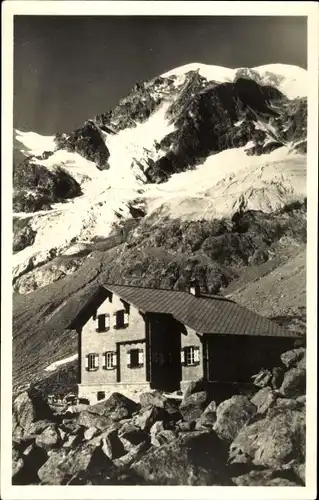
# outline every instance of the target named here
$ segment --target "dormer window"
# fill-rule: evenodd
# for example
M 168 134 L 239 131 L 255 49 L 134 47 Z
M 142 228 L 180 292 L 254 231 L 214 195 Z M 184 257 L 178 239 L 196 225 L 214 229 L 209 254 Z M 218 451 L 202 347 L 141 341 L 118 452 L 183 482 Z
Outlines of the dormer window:
M 109 330 L 110 324 L 110 319 L 109 314 L 100 314 L 97 316 L 98 324 L 96 331 L 99 332 L 105 332 Z

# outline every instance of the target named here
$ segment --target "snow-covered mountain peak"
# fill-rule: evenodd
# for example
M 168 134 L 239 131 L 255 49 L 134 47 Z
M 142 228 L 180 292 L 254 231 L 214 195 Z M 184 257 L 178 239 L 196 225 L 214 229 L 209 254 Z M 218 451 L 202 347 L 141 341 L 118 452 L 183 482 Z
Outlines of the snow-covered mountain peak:
M 44 136 L 31 132 L 16 131 L 13 144 L 23 155 L 24 160 L 14 166 L 14 221 L 15 225 L 14 258 L 14 276 L 19 289 L 19 277 L 33 269 L 41 266 L 56 256 L 70 254 L 74 245 L 89 245 L 94 238 L 104 239 L 133 219 L 135 225 L 141 219 L 163 221 L 167 218 L 186 221 L 211 220 L 231 217 L 239 210 L 255 210 L 270 213 L 305 197 L 306 134 L 307 98 L 288 100 L 292 88 L 296 95 L 306 95 L 296 90 L 307 80 L 304 69 L 283 65 L 270 65 L 253 68 L 232 69 L 195 63 L 173 70 L 148 82 L 136 84 L 128 96 L 121 100 L 114 109 L 88 120 L 77 130 L 54 136 Z
M 294 65 L 280 64 L 269 64 L 251 68 L 239 68 L 233 69 L 220 66 L 210 65 L 199 63 L 191 63 L 171 70 L 161 75 L 163 77 L 169 77 L 176 76 L 181 83 L 183 78 L 185 78 L 186 74 L 191 71 L 198 71 L 198 73 L 209 81 L 224 82 L 232 82 L 240 75 L 256 80 L 258 84 L 274 86 L 290 99 L 307 96 L 308 92 L 308 80 L 307 71 L 300 67 Z

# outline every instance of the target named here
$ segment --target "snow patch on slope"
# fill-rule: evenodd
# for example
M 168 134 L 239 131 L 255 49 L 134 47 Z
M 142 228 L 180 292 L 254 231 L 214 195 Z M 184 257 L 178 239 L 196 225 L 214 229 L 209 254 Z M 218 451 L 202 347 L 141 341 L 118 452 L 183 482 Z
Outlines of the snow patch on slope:
M 154 112 L 146 122 L 139 124 L 133 128 L 128 128 L 121 131 L 115 135 L 108 135 L 105 139 L 106 145 L 110 152 L 109 165 L 110 163 L 109 178 L 112 187 L 125 185 L 131 187 L 134 183 L 142 184 L 147 181 L 143 171 L 148 167 L 147 160 L 150 158 L 156 160 L 160 155 L 155 148 L 155 143 L 160 141 L 167 135 L 174 130 L 174 125 L 169 124 L 165 116 L 170 103 L 166 103 Z
M 15 139 L 23 145 L 27 149 L 21 149 L 21 152 L 29 156 L 35 155 L 36 156 L 41 155 L 45 151 L 52 151 L 55 149 L 54 136 L 45 136 L 38 134 L 34 132 L 26 132 L 20 131 L 16 129 L 15 132 Z
M 168 182 L 159 186 L 150 186 L 146 194 L 148 203 L 147 207 L 149 215 L 153 214 L 190 220 L 210 219 L 230 216 L 240 208 L 247 210 L 260 210 L 269 213 L 299 199 L 303 199 L 306 195 L 306 159 L 304 155 L 289 154 L 289 149 L 285 147 L 278 149 L 267 155 L 255 156 L 247 156 L 245 152 L 246 146 L 242 148 L 227 150 L 207 158 L 204 163 L 194 170 L 172 175 Z
M 72 153 L 62 150 L 57 151 L 46 160 L 33 160 L 38 163 L 52 169 L 59 165 L 67 171 L 80 183 L 83 195 L 64 203 L 53 204 L 53 210 L 39 212 L 32 214 L 32 228 L 37 232 L 33 245 L 29 246 L 13 255 L 13 261 L 14 269 L 13 274 L 15 278 L 24 273 L 27 268 L 39 266 L 51 259 L 53 248 L 55 256 L 63 253 L 75 242 L 87 242 L 96 236 L 107 237 L 112 230 L 113 224 L 130 217 L 129 203 L 134 199 L 141 196 L 146 180 L 143 171 L 147 166 L 147 159 L 151 157 L 155 158 L 159 155 L 154 148 L 155 141 L 159 141 L 174 128 L 166 120 L 165 115 L 168 105 L 165 105 L 151 115 L 148 121 L 133 128 L 124 130 L 115 135 L 104 135 L 106 144 L 110 151 L 109 169 L 100 171 L 93 162 L 85 159 L 77 153 Z M 30 214 L 14 214 L 17 215 L 30 217 Z
M 45 371 L 54 371 L 60 366 L 71 362 L 76 360 L 78 358 L 78 354 L 75 354 L 71 356 L 63 359 L 62 359 L 51 364 L 46 368 L 45 367 Z

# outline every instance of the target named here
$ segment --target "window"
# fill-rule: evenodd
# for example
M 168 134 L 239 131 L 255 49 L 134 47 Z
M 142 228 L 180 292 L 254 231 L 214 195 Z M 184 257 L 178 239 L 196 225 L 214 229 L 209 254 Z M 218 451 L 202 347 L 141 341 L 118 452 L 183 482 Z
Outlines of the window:
M 131 349 L 127 354 L 127 366 L 130 368 L 136 368 L 143 367 L 144 363 L 144 353 L 143 349 Z
M 105 399 L 106 396 L 105 391 L 98 391 L 97 394 L 97 400 L 99 401 Z
M 99 366 L 99 355 L 95 353 L 91 353 L 86 356 L 86 367 L 87 371 L 94 371 L 98 370 Z
M 192 366 L 197 365 L 200 363 L 199 352 L 199 347 L 197 346 L 190 346 L 181 350 L 181 363 L 185 366 Z
M 110 351 L 104 353 L 104 367 L 102 367 L 106 370 L 111 370 L 117 367 L 117 357 L 116 352 Z
M 114 328 L 118 329 L 127 327 L 128 325 L 129 319 L 129 315 L 124 309 L 122 310 L 116 311 L 114 314 Z
M 98 332 L 105 332 L 109 330 L 110 319 L 108 314 L 99 314 L 97 318 L 98 320 L 98 326 L 96 330 Z

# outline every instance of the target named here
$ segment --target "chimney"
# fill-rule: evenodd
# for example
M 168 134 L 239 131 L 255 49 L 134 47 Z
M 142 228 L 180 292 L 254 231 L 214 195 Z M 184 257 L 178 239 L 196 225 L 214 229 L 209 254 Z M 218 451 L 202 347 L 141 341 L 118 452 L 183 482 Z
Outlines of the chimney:
M 189 292 L 196 297 L 200 297 L 200 286 L 197 280 L 196 279 L 192 279 L 190 283 L 190 288 Z

